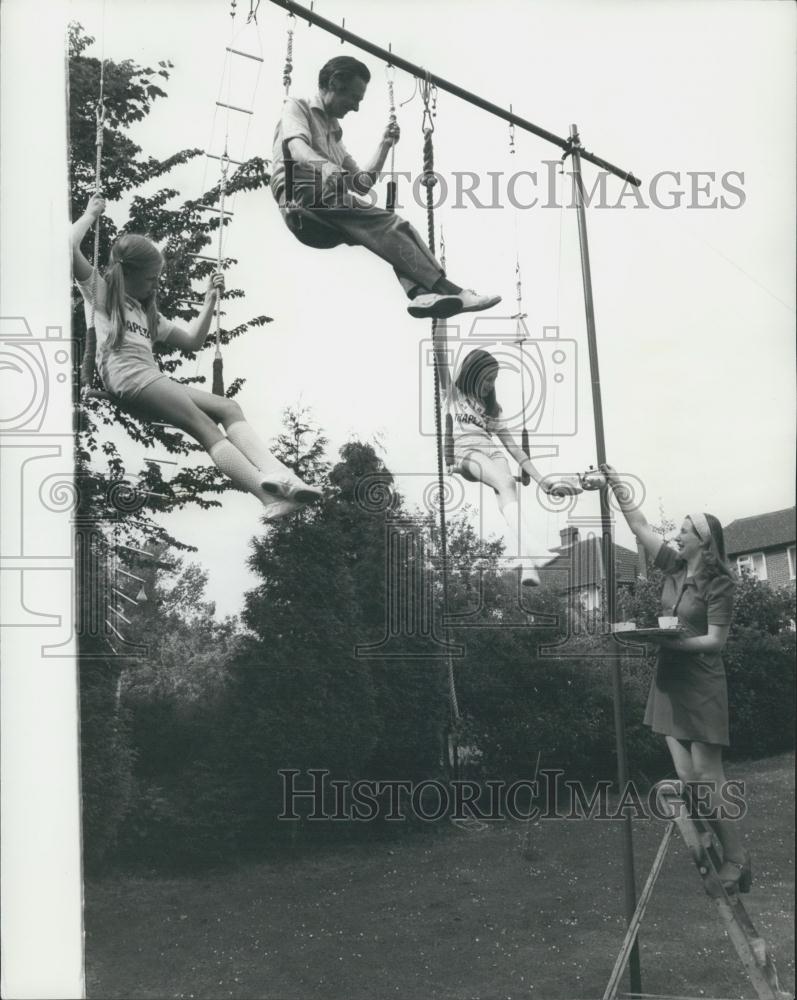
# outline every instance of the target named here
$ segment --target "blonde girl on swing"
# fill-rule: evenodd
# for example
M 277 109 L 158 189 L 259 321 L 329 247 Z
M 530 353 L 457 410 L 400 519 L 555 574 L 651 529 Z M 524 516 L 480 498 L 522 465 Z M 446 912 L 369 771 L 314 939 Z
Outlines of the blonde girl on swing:
M 205 448 L 214 464 L 238 489 L 252 493 L 266 508 L 269 520 L 290 514 L 323 496 L 319 489 L 302 481 L 272 454 L 245 418 L 238 402 L 177 382 L 161 371 L 152 352 L 156 343 L 192 352 L 202 349 L 209 332 L 217 297 L 224 292 L 224 275 L 215 271 L 210 277 L 199 315 L 184 327 L 165 318 L 157 309 L 157 284 L 165 261 L 157 248 L 147 237 L 125 233 L 112 244 L 109 263 L 101 276 L 91 265 L 80 250 L 83 239 L 107 208 L 102 194 L 93 194 L 84 213 L 72 226 L 71 240 L 74 277 L 85 303 L 87 325 L 95 326 L 97 337 L 96 364 L 104 385 L 111 398 L 140 419 L 167 423 L 187 433 Z

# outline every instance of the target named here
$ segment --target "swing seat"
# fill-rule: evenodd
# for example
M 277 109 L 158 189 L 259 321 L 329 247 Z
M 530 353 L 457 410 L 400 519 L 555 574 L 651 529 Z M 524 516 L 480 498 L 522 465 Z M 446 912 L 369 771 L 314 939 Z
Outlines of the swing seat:
M 303 245 L 317 249 L 331 249 L 347 242 L 346 238 L 336 228 L 321 220 L 317 214 L 295 203 L 285 206 L 284 218 L 286 224 L 292 233 Z
M 477 483 L 481 481 L 478 478 L 473 476 L 470 472 L 462 468 L 459 464 L 449 467 L 448 472 L 452 475 L 457 475 L 469 482 Z M 514 478 L 516 482 L 525 484 L 522 476 L 515 476 Z
M 106 390 L 96 389 L 89 389 L 81 393 L 80 404 L 85 400 L 104 400 L 109 402 L 114 406 L 134 416 L 136 415 L 124 401 Z M 146 419 L 148 420 L 143 421 L 152 426 L 166 428 L 171 428 L 175 425 L 165 422 Z
M 303 245 L 318 249 L 330 249 L 348 242 L 344 235 L 337 229 L 320 218 L 319 214 L 305 207 L 295 195 L 294 176 L 296 165 L 289 148 L 289 141 L 284 141 L 282 145 L 283 159 L 285 171 L 285 186 L 278 199 L 285 223 L 293 234 Z M 315 188 L 315 194 L 319 199 L 321 195 L 320 188 Z
M 468 471 L 457 464 L 449 468 L 450 474 L 459 476 L 469 482 L 475 483 L 480 481 Z

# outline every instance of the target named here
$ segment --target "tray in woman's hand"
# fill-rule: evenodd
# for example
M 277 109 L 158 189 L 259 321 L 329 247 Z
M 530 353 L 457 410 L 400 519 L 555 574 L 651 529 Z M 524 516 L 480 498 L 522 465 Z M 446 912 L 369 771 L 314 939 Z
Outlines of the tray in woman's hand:
M 679 627 L 669 627 L 665 628 L 659 627 L 635 627 L 633 623 L 623 622 L 611 626 L 611 634 L 624 639 L 643 641 L 655 641 L 670 638 L 680 638 L 686 635 L 685 630 Z

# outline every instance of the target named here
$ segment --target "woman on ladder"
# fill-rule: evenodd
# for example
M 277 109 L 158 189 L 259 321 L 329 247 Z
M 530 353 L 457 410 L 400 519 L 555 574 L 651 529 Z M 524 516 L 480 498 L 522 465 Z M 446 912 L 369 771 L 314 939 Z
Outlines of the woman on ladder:
M 454 424 L 453 447 L 454 471 L 471 481 L 484 483 L 495 491 L 499 509 L 507 525 L 505 536 L 508 551 L 517 558 L 516 568 L 520 570 L 522 585 L 530 587 L 540 585 L 538 567 L 548 548 L 535 539 L 535 533 L 519 502 L 517 484 L 506 457 L 507 452 L 520 468 L 547 493 L 560 496 L 581 492 L 580 487 L 565 481 L 554 481 L 543 477 L 515 439 L 507 423 L 502 417 L 502 410 L 496 398 L 495 387 L 500 365 L 492 354 L 478 348 L 466 356 L 453 383 L 440 351 L 436 354 L 442 388 L 447 395 L 446 406 Z
M 711 822 L 721 842 L 724 862 L 719 875 L 727 891 L 749 892 L 751 882 L 751 856 L 743 848 L 736 820 L 722 817 L 722 791 L 726 785 L 721 752 L 730 744 L 726 676 L 721 654 L 727 640 L 733 614 L 735 579 L 726 558 L 724 536 L 720 522 L 711 514 L 697 513 L 686 516 L 676 539 L 677 551 L 663 541 L 633 502 L 614 467 L 603 464 L 603 471 L 631 530 L 664 575 L 662 614 L 676 618 L 685 635 L 656 639 L 660 646 L 657 670 L 649 694 L 644 721 L 654 732 L 664 736 L 679 779 L 686 784 L 700 782 L 709 790 Z
M 208 336 L 216 298 L 224 289 L 224 276 L 219 270 L 211 275 L 200 313 L 186 329 L 166 319 L 157 311 L 157 285 L 164 261 L 158 249 L 146 237 L 125 233 L 112 246 L 109 266 L 102 277 L 89 263 L 79 248 L 85 236 L 106 209 L 102 194 L 93 194 L 82 217 L 73 224 L 71 239 L 74 278 L 85 301 L 88 325 L 94 325 L 97 335 L 96 363 L 105 387 L 112 398 L 140 419 L 166 422 L 187 433 L 204 447 L 217 467 L 237 488 L 252 493 L 266 507 L 269 520 L 289 514 L 322 497 L 321 490 L 302 481 L 273 455 L 245 419 L 237 402 L 174 381 L 159 369 L 151 348 L 155 342 L 188 351 L 200 350 Z

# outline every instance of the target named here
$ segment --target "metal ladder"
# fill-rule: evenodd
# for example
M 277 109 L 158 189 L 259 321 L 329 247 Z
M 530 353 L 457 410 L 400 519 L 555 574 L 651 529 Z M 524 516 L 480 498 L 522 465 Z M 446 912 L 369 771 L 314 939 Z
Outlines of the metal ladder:
M 713 834 L 707 821 L 691 816 L 687 798 L 682 793 L 679 782 L 661 782 L 656 795 L 659 815 L 670 818 L 665 831 L 607 986 L 602 1000 L 615 1000 L 628 960 L 656 882 L 664 862 L 671 837 L 677 827 L 692 857 L 702 880 L 705 891 L 716 907 L 720 919 L 760 1000 L 791 1000 L 790 994 L 780 989 L 774 959 L 763 938 L 758 932 L 744 906 L 738 892 L 727 892 L 718 876 L 721 861 Z

